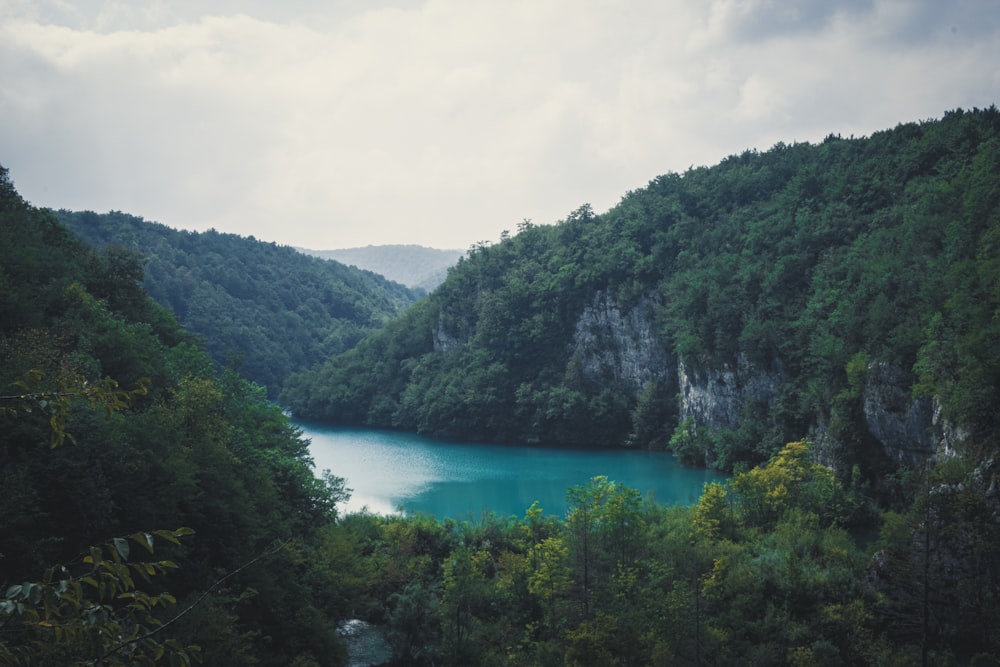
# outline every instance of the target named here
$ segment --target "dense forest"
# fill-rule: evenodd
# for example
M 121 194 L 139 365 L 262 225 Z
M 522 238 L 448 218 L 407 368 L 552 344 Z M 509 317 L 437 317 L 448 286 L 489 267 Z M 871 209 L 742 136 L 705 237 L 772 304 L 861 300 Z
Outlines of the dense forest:
M 330 259 L 352 266 L 375 272 L 395 282 L 428 292 L 433 291 L 446 278 L 448 269 L 465 253 L 459 250 L 438 249 L 415 245 L 368 245 L 370 246 L 330 250 L 314 250 L 299 248 L 301 252 L 326 259 Z
M 197 339 L 142 290 L 142 263 L 112 245 L 99 252 L 86 247 L 50 212 L 23 203 L 3 169 L 0 178 L 0 463 L 3 491 L 0 519 L 0 665 L 145 664 L 161 657 L 165 664 L 185 664 L 195 653 L 209 665 L 290 665 L 297 656 L 317 658 L 296 664 L 338 665 L 343 652 L 333 632 L 341 611 L 328 603 L 319 571 L 313 566 L 320 532 L 336 519 L 335 504 L 345 493 L 341 479 L 315 476 L 306 444 L 261 388 L 228 369 L 219 373 Z M 160 638 L 155 629 L 189 607 Z
M 899 420 L 900 440 L 920 439 L 925 426 L 968 435 L 967 446 L 996 452 L 1000 377 L 1000 111 L 992 109 L 950 112 L 940 120 L 906 124 L 862 138 L 830 136 L 820 144 L 783 145 L 733 156 L 714 166 L 658 177 L 600 216 L 584 205 L 556 226 L 523 222 L 515 235 L 473 248 L 435 293 L 355 348 L 289 381 L 282 398 L 296 414 L 343 423 L 407 429 L 438 436 L 485 440 L 670 448 L 687 459 L 725 469 L 765 462 L 787 442 L 808 436 L 822 446 L 828 463 L 848 470 L 857 463 L 871 480 L 913 455 L 879 423 Z M 926 424 L 906 426 L 908 407 L 913 401 Z
M 135 264 L 134 271 L 145 269 L 143 285 L 156 301 L 172 311 L 186 329 L 201 336 L 212 359 L 221 366 L 236 365 L 247 378 L 267 388 L 270 398 L 276 398 L 288 376 L 348 349 L 415 301 L 419 294 L 371 272 L 303 255 L 288 247 L 212 230 L 201 233 L 175 230 L 128 214 L 57 211 L 56 217 L 79 237 L 123 265 Z
M 519 517 L 485 514 L 474 522 L 336 512 L 350 490 L 334 474 L 315 476 L 305 441 L 259 385 L 213 363 L 198 339 L 143 290 L 142 261 L 114 246 L 92 250 L 49 212 L 26 204 L 0 167 L 0 562 L 0 665 L 344 665 L 349 656 L 338 622 L 359 617 L 380 627 L 395 665 L 997 665 L 1000 652 L 1000 504 L 995 457 L 998 273 L 996 257 L 1000 113 L 992 108 L 898 128 L 866 139 L 831 138 L 819 146 L 782 146 L 657 180 L 600 217 L 585 207 L 552 228 L 523 223 L 516 236 L 474 249 L 436 292 L 332 362 L 298 378 L 285 393 L 337 418 L 447 433 L 660 446 L 734 470 L 727 484 L 711 483 L 693 507 L 662 507 L 604 476 L 567 490 L 568 512 L 554 517 L 536 504 Z M 903 407 L 933 396 L 955 435 L 937 455 L 899 459 L 870 453 L 877 434 L 867 420 L 873 375 L 909 370 Z M 689 423 L 684 402 L 669 392 L 697 394 L 699 376 L 721 385 L 741 363 L 783 381 L 729 424 Z M 693 379 L 688 385 L 624 361 L 646 360 L 666 342 L 665 365 Z M 837 185 L 845 207 L 838 216 L 828 189 Z M 832 466 L 823 441 L 841 443 Z

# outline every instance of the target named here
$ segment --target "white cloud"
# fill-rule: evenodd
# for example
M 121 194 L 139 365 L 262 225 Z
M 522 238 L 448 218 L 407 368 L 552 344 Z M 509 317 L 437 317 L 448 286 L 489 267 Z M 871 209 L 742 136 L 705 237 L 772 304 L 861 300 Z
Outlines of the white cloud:
M 549 0 L 482 3 L 436 0 L 389 3 L 293 3 L 278 11 L 276 3 L 137 2 L 14 3 L 0 14 L 0 156 L 23 194 L 37 204 L 68 208 L 121 209 L 178 227 L 223 229 L 285 243 L 323 248 L 380 243 L 416 243 L 459 248 L 514 228 L 523 217 L 551 223 L 588 200 L 600 211 L 658 174 L 720 159 L 749 147 L 765 149 L 778 140 L 818 140 L 830 132 L 863 134 L 904 121 L 937 116 L 954 106 L 989 106 L 998 98 L 999 11 L 984 3 L 905 3 L 897 1 L 789 4 L 763 0 L 613 2 Z

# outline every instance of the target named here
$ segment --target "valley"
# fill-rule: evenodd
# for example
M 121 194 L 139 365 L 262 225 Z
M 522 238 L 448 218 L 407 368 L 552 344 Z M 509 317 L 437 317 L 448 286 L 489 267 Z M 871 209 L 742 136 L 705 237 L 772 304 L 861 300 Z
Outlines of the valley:
M 713 166 L 657 176 L 604 213 L 583 204 L 555 224 L 530 223 L 469 249 L 429 294 L 292 248 L 230 234 L 181 232 L 127 214 L 53 211 L 24 202 L 6 169 L 0 168 L 0 602 L 0 665 L 189 664 L 332 667 L 351 661 L 343 627 L 376 628 L 380 659 L 391 665 L 990 665 L 1000 653 L 1000 410 L 1000 111 L 992 106 L 899 125 L 864 137 L 836 137 L 732 155 Z

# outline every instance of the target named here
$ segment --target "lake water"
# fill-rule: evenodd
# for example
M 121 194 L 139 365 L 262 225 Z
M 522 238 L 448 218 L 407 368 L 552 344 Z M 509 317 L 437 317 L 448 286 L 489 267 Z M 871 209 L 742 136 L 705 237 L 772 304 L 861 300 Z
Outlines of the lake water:
M 354 512 L 366 507 L 371 513 L 428 513 L 440 518 L 477 519 L 487 510 L 505 516 L 521 516 L 536 499 L 546 514 L 565 515 L 567 488 L 586 484 L 593 476 L 602 475 L 637 490 L 662 504 L 694 504 L 706 482 L 724 479 L 721 474 L 680 465 L 672 454 L 629 450 L 587 450 L 514 445 L 476 444 L 436 440 L 407 433 L 339 427 L 296 421 L 297 425 L 311 441 L 310 449 L 318 476 L 324 468 L 345 479 L 353 492 L 348 505 L 337 508 L 342 512 Z

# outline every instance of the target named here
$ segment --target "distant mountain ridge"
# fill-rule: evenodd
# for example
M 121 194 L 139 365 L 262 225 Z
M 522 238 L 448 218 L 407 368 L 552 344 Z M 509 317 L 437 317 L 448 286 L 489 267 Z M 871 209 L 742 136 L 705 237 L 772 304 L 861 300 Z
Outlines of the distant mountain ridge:
M 438 249 L 416 245 L 392 244 L 329 250 L 314 250 L 303 248 L 295 248 L 305 254 L 326 259 L 330 259 L 362 269 L 372 271 L 389 279 L 407 286 L 431 292 L 446 279 L 448 268 L 456 264 L 465 253 L 455 249 Z
M 155 300 L 172 311 L 189 330 L 205 338 L 205 348 L 219 365 L 237 364 L 246 377 L 266 387 L 272 399 L 280 391 L 287 377 L 348 349 L 413 303 L 421 295 L 375 273 L 303 254 L 290 247 L 212 230 L 200 232 L 181 231 L 128 214 L 59 211 L 55 214 L 64 225 L 93 247 L 120 246 L 125 256 L 132 252 L 132 260 L 145 263 L 144 287 Z

